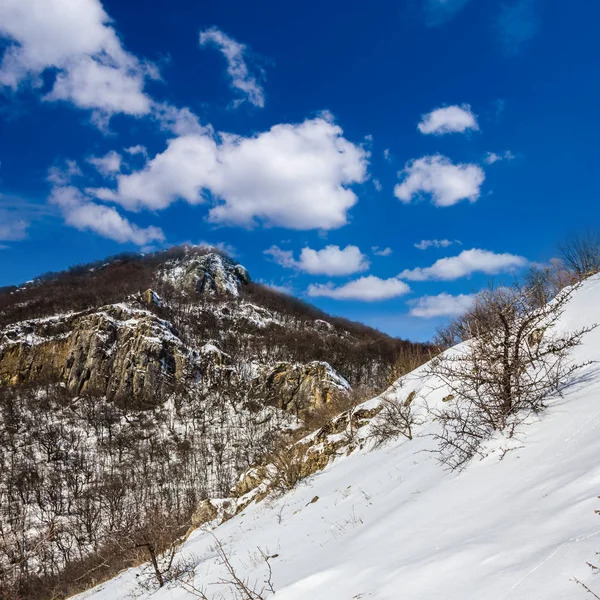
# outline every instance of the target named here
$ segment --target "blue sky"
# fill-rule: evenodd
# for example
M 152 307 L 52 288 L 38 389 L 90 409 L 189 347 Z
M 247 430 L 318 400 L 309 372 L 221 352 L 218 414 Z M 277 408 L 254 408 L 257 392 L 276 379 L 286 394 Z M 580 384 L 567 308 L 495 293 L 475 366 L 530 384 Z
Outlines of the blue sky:
M 598 222 L 597 159 L 600 46 L 596 30 L 600 6 L 583 0 L 432 0 L 388 1 L 223 3 L 93 0 L 2 0 L 0 8 L 0 285 L 15 284 L 39 274 L 124 251 L 157 249 L 185 242 L 218 244 L 232 252 L 258 280 L 284 288 L 330 312 L 363 321 L 392 334 L 421 340 L 429 338 L 437 325 L 468 307 L 472 294 L 492 280 L 506 281 L 532 263 L 550 260 L 564 236 Z

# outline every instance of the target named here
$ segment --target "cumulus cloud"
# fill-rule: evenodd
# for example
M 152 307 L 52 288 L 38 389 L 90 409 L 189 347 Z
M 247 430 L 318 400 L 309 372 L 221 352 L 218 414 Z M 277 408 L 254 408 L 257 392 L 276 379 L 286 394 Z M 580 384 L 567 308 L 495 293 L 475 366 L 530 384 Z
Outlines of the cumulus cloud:
M 97 122 L 115 113 L 124 113 L 138 116 L 150 113 L 152 100 L 143 91 L 146 78 L 158 78 L 157 69 L 152 65 L 141 61 L 124 49 L 99 0 L 3 0 L 0 4 L 0 36 L 5 39 L 6 45 L 0 66 L 0 85 L 16 89 L 26 81 L 35 86 L 41 85 L 41 76 L 47 69 L 56 69 L 56 76 L 52 88 L 44 99 L 69 101 L 78 107 L 95 111 Z
M 419 131 L 424 134 L 442 135 L 452 133 L 463 133 L 469 130 L 478 130 L 479 128 L 476 117 L 467 103 L 460 106 L 455 105 L 438 108 L 422 116 L 422 119 L 418 126 Z
M 404 282 L 396 278 L 384 279 L 370 275 L 349 282 L 341 286 L 337 287 L 330 283 L 326 284 L 311 284 L 307 290 L 307 294 L 312 297 L 327 297 L 335 299 L 347 300 L 375 301 L 388 299 L 404 295 L 410 292 L 410 287 Z
M 489 165 L 493 164 L 500 161 L 506 160 L 510 161 L 515 159 L 514 154 L 509 150 L 499 154 L 492 152 L 487 152 L 484 158 L 484 162 Z
M 216 223 L 250 227 L 258 223 L 301 230 L 338 228 L 346 224 L 348 211 L 357 201 L 357 195 L 347 186 L 365 181 L 369 154 L 360 146 L 353 144 L 344 138 L 342 129 L 328 120 L 317 118 L 298 124 L 281 124 L 273 126 L 270 130 L 248 138 L 223 133 L 219 138 L 209 133 L 184 135 L 170 140 L 167 149 L 153 158 L 139 171 L 118 176 L 116 190 L 103 188 L 91 191 L 100 199 L 119 203 L 129 210 L 163 209 L 179 199 L 195 204 L 205 202 L 208 192 L 217 203 L 209 212 L 209 221 Z
M 420 250 L 425 250 L 431 247 L 440 248 L 445 248 L 450 246 L 455 243 L 460 244 L 460 241 L 452 241 L 445 239 L 440 240 L 436 239 L 431 240 L 422 240 L 419 242 L 414 244 L 414 247 Z
M 411 304 L 410 315 L 423 318 L 443 317 L 455 317 L 463 314 L 470 309 L 473 304 L 475 297 L 474 295 L 461 294 L 455 296 L 445 293 L 434 296 L 424 296 L 410 303 Z
M 430 267 L 405 270 L 398 277 L 414 281 L 439 280 L 453 280 L 479 272 L 491 275 L 507 272 L 512 272 L 527 265 L 528 261 L 523 257 L 507 253 L 497 254 L 490 251 L 478 249 L 465 250 L 456 256 L 439 259 Z
M 335 245 L 329 245 L 319 251 L 308 247 L 303 248 L 298 260 L 294 259 L 293 252 L 282 250 L 277 246 L 273 246 L 263 252 L 271 256 L 273 260 L 282 266 L 290 268 L 296 268 L 302 271 L 313 274 L 322 274 L 332 276 L 346 275 L 366 270 L 369 266 L 369 262 L 366 257 L 357 246 L 349 245 L 343 249 Z
M 265 101 L 264 91 L 255 77 L 251 75 L 247 65 L 245 57 L 247 50 L 246 46 L 238 42 L 215 27 L 200 32 L 200 46 L 213 45 L 223 54 L 227 62 L 227 73 L 231 79 L 231 83 L 233 87 L 241 92 L 245 99 L 255 106 L 260 107 L 264 107 Z
M 108 152 L 107 154 L 101 157 L 90 157 L 86 160 L 95 167 L 98 171 L 100 173 L 106 177 L 111 176 L 119 172 L 121 168 L 122 158 L 120 154 L 113 150 Z
M 153 241 L 164 241 L 164 235 L 160 229 L 155 227 L 140 228 L 121 216 L 114 208 L 94 203 L 84 196 L 81 191 L 73 186 L 55 186 L 52 191 L 48 201 L 52 204 L 58 206 L 63 214 L 66 223 L 80 230 L 89 230 L 109 239 L 122 243 L 130 242 L 143 247 Z
M 451 206 L 462 200 L 468 200 L 473 203 L 479 198 L 485 175 L 484 171 L 477 164 L 454 164 L 446 157 L 439 155 L 433 155 L 414 160 L 407 163 L 403 171 L 399 173 L 403 181 L 395 186 L 394 192 L 396 197 L 407 204 L 416 196 L 423 194 L 430 195 L 433 203 L 437 206 Z
M 27 237 L 27 229 L 30 224 L 27 220 L 21 219 L 15 219 L 13 215 L 8 211 L 0 209 L 0 241 L 16 241 L 21 240 Z
M 389 247 L 381 248 L 377 246 L 373 246 L 371 249 L 373 253 L 374 254 L 378 256 L 383 256 L 383 257 L 391 255 L 393 252 L 391 248 Z

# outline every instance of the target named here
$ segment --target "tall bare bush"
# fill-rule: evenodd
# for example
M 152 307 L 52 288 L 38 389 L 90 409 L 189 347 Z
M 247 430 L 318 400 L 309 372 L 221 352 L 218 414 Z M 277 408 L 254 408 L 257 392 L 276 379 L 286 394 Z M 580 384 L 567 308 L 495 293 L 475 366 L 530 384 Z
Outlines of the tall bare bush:
M 578 286 L 565 289 L 551 302 L 541 307 L 532 299 L 530 290 L 517 286 L 510 288 L 490 289 L 479 294 L 473 308 L 460 320 L 470 340 L 452 351 L 447 352 L 430 363 L 429 373 L 438 377 L 452 392 L 453 398 L 433 414 L 442 427 L 440 433 L 436 435 L 440 460 L 452 469 L 460 468 L 479 451 L 481 444 L 496 431 L 507 431 L 511 436 L 517 425 L 530 415 L 544 410 L 549 395 L 558 393 L 574 372 L 583 366 L 570 360 L 571 350 L 580 344 L 584 334 L 593 329 L 593 325 L 575 331 L 564 333 L 558 331 L 556 325 Z

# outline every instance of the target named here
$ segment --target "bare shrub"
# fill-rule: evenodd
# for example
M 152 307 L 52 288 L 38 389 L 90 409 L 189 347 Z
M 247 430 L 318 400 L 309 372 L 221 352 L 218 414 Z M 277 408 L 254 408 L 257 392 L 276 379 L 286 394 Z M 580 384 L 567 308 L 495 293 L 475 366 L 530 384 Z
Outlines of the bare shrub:
M 306 456 L 304 444 L 294 444 L 286 446 L 282 444 L 275 450 L 271 456 L 271 472 L 270 481 L 272 489 L 281 492 L 285 492 L 291 490 L 302 480 L 306 478 L 304 465 Z
M 580 279 L 584 278 L 600 271 L 600 231 L 596 229 L 572 235 L 564 242 L 560 245 L 559 250 L 562 258 L 567 268 L 571 271 Z
M 429 367 L 429 374 L 439 377 L 445 386 L 450 389 L 454 398 L 432 414 L 441 425 L 441 432 L 437 435 L 439 459 L 451 469 L 460 468 L 479 451 L 480 445 L 496 431 L 507 431 L 511 436 L 519 424 L 530 415 L 542 411 L 549 395 L 560 392 L 561 388 L 573 373 L 584 365 L 568 361 L 570 352 L 594 326 L 563 334 L 556 333 L 553 329 L 578 286 L 564 290 L 551 302 L 539 308 L 532 300 L 529 290 L 516 287 L 491 289 L 479 294 L 472 310 L 461 319 L 462 326 L 468 327 L 468 343 L 433 360 Z
M 418 422 L 412 408 L 413 393 L 406 399 L 402 401 L 389 398 L 383 400 L 381 412 L 373 419 L 370 428 L 370 438 L 374 440 L 375 447 L 379 447 L 401 436 L 403 436 L 411 440 L 413 436 L 413 428 Z
M 532 266 L 526 273 L 523 278 L 523 286 L 527 291 L 533 304 L 539 308 L 543 307 L 547 303 L 551 301 L 562 289 L 577 282 L 578 278 L 574 275 L 572 271 L 566 268 L 563 260 L 555 258 L 551 260 L 548 265 L 542 266 Z
M 175 576 L 175 561 L 175 556 L 181 545 L 182 537 L 189 526 L 189 520 L 181 521 L 169 512 L 154 507 L 145 512 L 143 523 L 135 529 L 128 535 L 121 535 L 122 539 L 130 542 L 133 548 L 142 550 L 149 561 L 152 568 L 148 577 L 142 576 L 140 583 L 147 589 L 153 589 L 157 586 L 162 587 Z
M 270 562 L 271 556 L 264 550 L 258 547 L 258 552 L 266 567 L 267 572 L 263 583 L 254 582 L 240 576 L 233 565 L 229 554 L 225 549 L 221 541 L 213 535 L 215 542 L 215 549 L 218 556 L 227 573 L 226 577 L 219 580 L 218 584 L 227 588 L 236 600 L 265 600 L 267 594 L 276 594 L 272 581 L 272 568 Z M 182 571 L 177 581 L 178 585 L 193 597 L 202 600 L 223 600 L 224 597 L 220 594 L 209 596 L 204 587 L 199 587 L 195 583 L 193 565 L 189 561 L 187 571 Z

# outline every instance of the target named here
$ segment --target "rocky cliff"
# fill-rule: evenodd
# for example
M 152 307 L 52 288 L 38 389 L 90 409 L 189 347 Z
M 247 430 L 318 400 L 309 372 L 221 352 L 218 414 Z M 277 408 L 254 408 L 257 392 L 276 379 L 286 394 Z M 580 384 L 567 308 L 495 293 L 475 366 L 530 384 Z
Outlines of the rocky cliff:
M 0 381 L 12 384 L 42 384 L 48 382 L 62 382 L 75 395 L 86 394 L 105 397 L 109 400 L 140 404 L 160 402 L 177 381 L 182 381 L 193 366 L 192 353 L 174 333 L 172 325 L 146 310 L 125 303 L 102 307 L 98 310 L 19 322 L 0 331 Z

